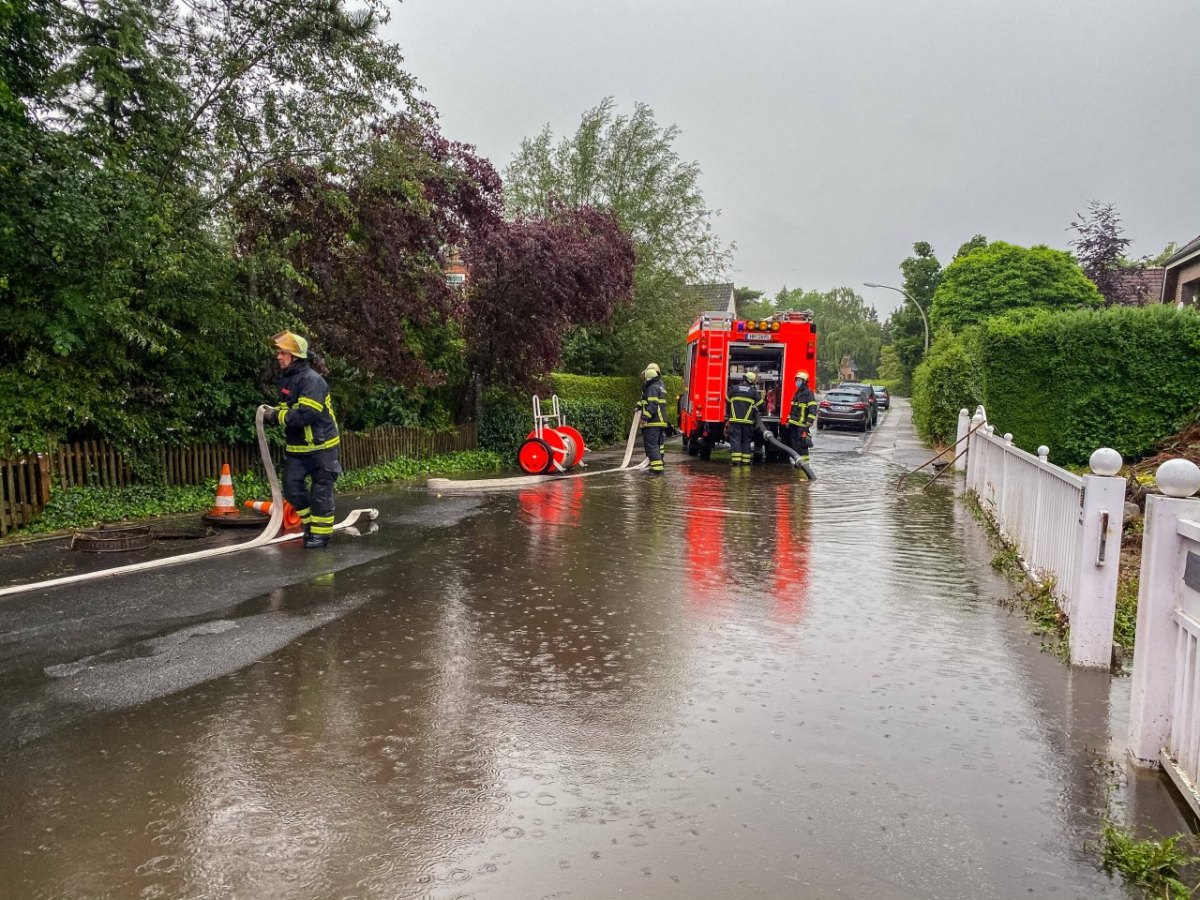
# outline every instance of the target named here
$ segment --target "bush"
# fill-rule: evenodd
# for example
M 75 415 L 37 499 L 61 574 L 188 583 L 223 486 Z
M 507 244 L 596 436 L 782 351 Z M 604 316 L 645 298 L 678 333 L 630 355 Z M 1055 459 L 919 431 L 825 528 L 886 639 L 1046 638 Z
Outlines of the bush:
M 970 328 L 960 336 L 946 330 L 938 334 L 924 360 L 914 372 L 911 398 L 914 424 L 919 434 L 928 441 L 949 444 L 956 439 L 959 410 L 964 407 L 972 411 L 981 401 L 980 371 L 978 356 L 978 328 Z
M 1200 384 L 1200 315 L 1166 306 L 1149 307 L 1012 315 L 989 320 L 982 326 L 978 342 L 984 401 L 990 421 L 1014 435 L 1014 442 L 1032 453 L 1040 443 L 1050 447 L 1054 460 L 1061 464 L 1084 463 L 1098 446 L 1112 447 L 1128 460 L 1147 454 L 1158 440 L 1177 431 L 1197 408 L 1196 384 Z

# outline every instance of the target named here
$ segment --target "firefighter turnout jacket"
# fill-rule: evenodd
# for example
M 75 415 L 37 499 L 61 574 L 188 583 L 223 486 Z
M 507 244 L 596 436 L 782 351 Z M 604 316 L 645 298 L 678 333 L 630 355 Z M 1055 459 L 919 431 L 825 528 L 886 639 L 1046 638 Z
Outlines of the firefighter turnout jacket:
M 643 383 L 642 396 L 638 404 L 641 411 L 641 428 L 668 428 L 669 424 L 666 418 L 667 394 L 661 376 L 657 376 Z
M 796 390 L 792 400 L 787 425 L 809 428 L 816 419 L 818 403 L 812 390 L 806 384 Z
M 340 443 L 339 427 L 332 407 L 327 382 L 302 359 L 295 359 L 280 375 L 278 386 L 281 401 L 277 408 L 277 421 L 285 430 L 286 451 L 290 454 L 306 454 L 337 447 Z
M 727 413 L 728 421 L 741 424 L 753 424 L 761 411 L 762 397 L 758 389 L 753 384 L 742 381 L 731 388 L 727 396 Z

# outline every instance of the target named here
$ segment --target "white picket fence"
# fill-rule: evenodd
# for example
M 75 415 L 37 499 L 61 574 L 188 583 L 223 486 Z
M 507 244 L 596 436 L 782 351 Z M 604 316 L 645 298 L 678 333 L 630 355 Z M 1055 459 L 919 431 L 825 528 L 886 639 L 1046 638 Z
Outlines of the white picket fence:
M 972 418 L 965 409 L 960 412 L 959 437 L 966 437 L 966 484 L 1003 538 L 1015 547 L 1028 573 L 1039 581 L 1053 580 L 1053 594 L 1070 620 L 1070 659 L 1074 665 L 1100 667 L 1110 666 L 1125 482 L 1115 475 L 1122 463 L 1119 455 L 1105 447 L 1092 455 L 1093 475 L 1078 476 L 1050 463 L 1044 445 L 1036 456 L 1013 445 L 1011 434 L 997 437 L 981 406 Z
M 1132 759 L 1140 765 L 1164 767 L 1196 814 L 1200 815 L 1197 779 L 1200 774 L 1200 500 L 1191 498 L 1200 486 L 1200 467 L 1178 458 L 1162 464 L 1155 475 L 1163 496 L 1149 495 L 1146 500 L 1135 647 L 1131 685 L 1129 748 Z

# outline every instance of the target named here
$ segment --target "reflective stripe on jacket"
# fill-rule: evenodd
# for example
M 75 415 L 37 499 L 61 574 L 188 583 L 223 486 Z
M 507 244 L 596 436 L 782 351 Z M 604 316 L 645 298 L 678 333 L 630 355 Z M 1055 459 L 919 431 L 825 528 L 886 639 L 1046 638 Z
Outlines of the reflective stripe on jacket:
M 324 379 L 303 360 L 297 359 L 281 373 L 278 386 L 281 403 L 278 408 L 277 420 L 285 429 L 286 452 L 296 454 L 303 454 L 337 447 L 340 443 L 340 433 L 331 403 L 328 386 Z
M 761 395 L 756 387 L 748 383 L 742 382 L 733 387 L 727 396 L 727 415 L 730 422 L 745 424 L 752 424 L 759 412 L 762 402 Z
M 789 413 L 788 425 L 809 427 L 816 418 L 818 405 L 816 398 L 811 389 L 806 386 L 797 390 L 793 396 Z
M 643 383 L 642 396 L 638 403 L 641 413 L 641 427 L 646 428 L 653 427 L 668 428 L 669 424 L 666 418 L 667 396 L 665 388 L 660 376 Z

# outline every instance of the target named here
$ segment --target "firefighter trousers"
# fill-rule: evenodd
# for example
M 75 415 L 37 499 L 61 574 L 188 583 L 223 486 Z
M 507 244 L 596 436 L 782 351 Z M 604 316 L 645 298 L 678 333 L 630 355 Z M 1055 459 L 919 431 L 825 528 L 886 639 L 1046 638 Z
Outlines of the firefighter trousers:
M 341 471 L 338 449 L 333 448 L 305 454 L 286 454 L 284 471 L 283 496 L 290 502 L 311 535 L 332 535 L 334 520 L 334 484 Z M 306 483 L 311 480 L 311 487 Z
M 789 428 L 788 441 L 790 446 L 801 455 L 802 459 L 808 462 L 809 456 L 809 450 L 812 445 L 811 437 L 808 428 L 791 424 Z
M 729 441 L 731 450 L 731 464 L 736 465 L 750 465 L 753 460 L 753 438 L 755 429 L 752 423 L 731 422 L 727 426 L 727 437 Z
M 642 430 L 642 439 L 644 451 L 649 461 L 649 472 L 661 474 L 664 470 L 663 449 L 666 438 L 666 428 L 655 426 L 644 426 Z

